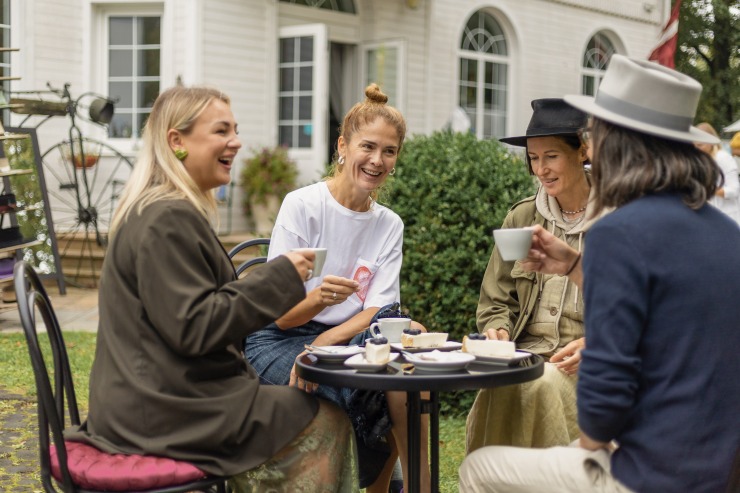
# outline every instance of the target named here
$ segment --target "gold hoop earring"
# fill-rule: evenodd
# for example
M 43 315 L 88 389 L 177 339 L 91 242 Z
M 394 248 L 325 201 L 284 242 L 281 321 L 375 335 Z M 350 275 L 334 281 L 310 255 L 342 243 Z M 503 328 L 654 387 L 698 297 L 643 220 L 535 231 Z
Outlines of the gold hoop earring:
M 388 174 L 391 176 L 395 175 L 396 171 L 396 170 L 395 166 Z

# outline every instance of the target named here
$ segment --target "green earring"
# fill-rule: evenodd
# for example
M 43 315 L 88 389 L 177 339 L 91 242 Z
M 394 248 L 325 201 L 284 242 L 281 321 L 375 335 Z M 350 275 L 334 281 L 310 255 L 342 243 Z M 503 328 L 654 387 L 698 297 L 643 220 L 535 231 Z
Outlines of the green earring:
M 188 153 L 187 149 L 183 148 L 178 148 L 173 151 L 175 155 L 178 160 L 183 161 L 188 155 Z

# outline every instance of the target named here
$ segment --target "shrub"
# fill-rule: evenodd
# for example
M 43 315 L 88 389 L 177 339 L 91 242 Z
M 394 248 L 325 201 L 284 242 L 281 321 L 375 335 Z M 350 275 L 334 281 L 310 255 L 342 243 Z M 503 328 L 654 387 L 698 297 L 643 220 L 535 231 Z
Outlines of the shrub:
M 451 339 L 460 340 L 468 333 L 476 331 L 475 316 L 480 287 L 493 245 L 492 230 L 499 227 L 510 207 L 519 200 L 534 193 L 534 182 L 521 158 L 509 153 L 503 145 L 494 140 L 480 140 L 468 133 L 437 132 L 428 136 L 415 136 L 407 141 L 397 164 L 397 172 L 385 197 L 388 205 L 401 216 L 405 224 L 403 265 L 401 275 L 401 292 L 402 308 L 432 331 L 448 332 Z M 446 394 L 442 411 L 463 407 L 466 411 L 474 393 L 452 394 Z

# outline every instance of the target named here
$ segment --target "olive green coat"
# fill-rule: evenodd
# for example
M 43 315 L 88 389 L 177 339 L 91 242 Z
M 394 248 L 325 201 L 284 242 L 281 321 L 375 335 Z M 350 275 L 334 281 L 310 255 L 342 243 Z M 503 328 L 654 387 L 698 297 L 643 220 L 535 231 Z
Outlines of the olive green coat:
M 278 318 L 305 297 L 304 284 L 287 257 L 276 258 L 238 281 L 229 258 L 204 217 L 185 200 L 168 200 L 149 205 L 140 215 L 133 213 L 119 229 L 106 254 L 100 285 L 99 310 L 100 318 L 97 347 L 90 380 L 89 415 L 79 430 L 69 432 L 67 438 L 85 441 L 108 452 L 160 455 L 188 461 L 212 474 L 233 475 L 260 465 L 286 445 L 306 427 L 317 411 L 317 400 L 303 392 L 285 386 L 260 386 L 257 374 L 245 361 L 239 348 L 244 337 Z

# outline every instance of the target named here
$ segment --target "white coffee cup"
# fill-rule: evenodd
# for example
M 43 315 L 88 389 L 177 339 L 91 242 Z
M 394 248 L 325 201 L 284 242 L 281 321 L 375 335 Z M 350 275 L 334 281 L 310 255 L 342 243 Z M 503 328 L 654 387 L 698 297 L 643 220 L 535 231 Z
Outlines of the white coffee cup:
M 513 228 L 509 229 L 498 229 L 493 231 L 494 241 L 504 261 L 512 261 L 522 259 L 527 257 L 531 246 L 533 232 L 532 228 Z
M 383 336 L 391 343 L 395 343 L 400 342 L 403 330 L 410 327 L 411 318 L 382 318 L 370 325 L 369 330 L 374 337 Z
M 327 248 L 295 248 L 290 251 L 301 252 L 312 251 L 315 255 L 314 264 L 312 270 L 312 274 L 307 280 L 311 278 L 320 276 L 324 265 L 327 253 Z

